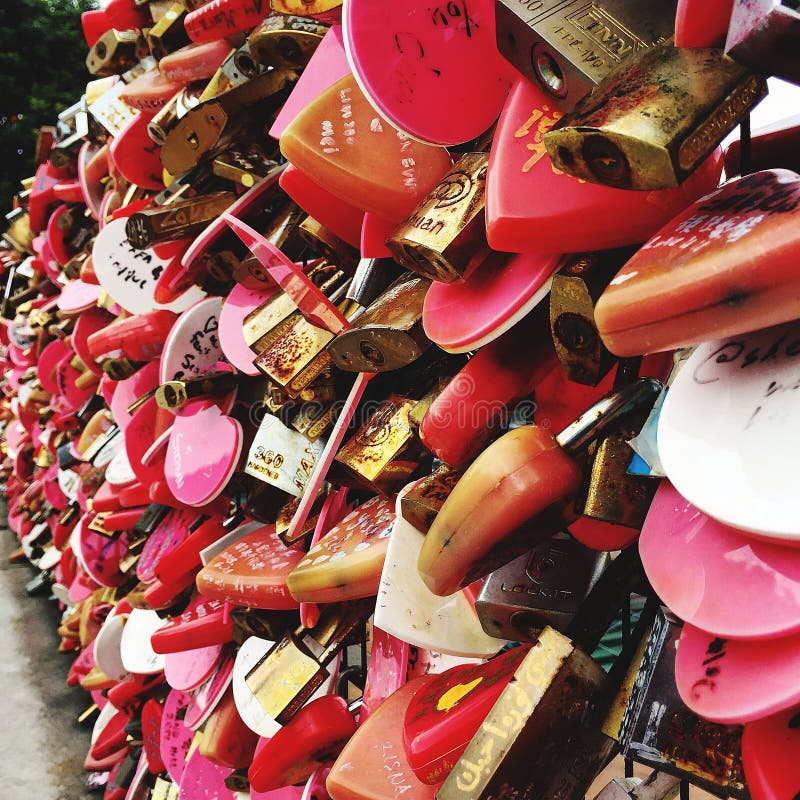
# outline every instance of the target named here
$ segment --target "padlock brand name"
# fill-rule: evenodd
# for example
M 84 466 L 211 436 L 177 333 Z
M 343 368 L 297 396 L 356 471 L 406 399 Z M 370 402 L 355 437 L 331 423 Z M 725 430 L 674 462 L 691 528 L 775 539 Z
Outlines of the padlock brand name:
M 445 225 L 444 220 L 436 220 L 430 217 L 414 214 L 406 221 L 406 225 L 423 231 L 429 232 L 434 236 L 438 234 L 444 229 Z
M 567 603 L 573 601 L 575 596 L 573 592 L 569 590 L 541 584 L 510 584 L 503 582 L 500 587 L 500 591 L 515 594 L 523 594 L 540 599 Z
M 633 53 L 647 48 L 648 44 L 638 37 L 628 28 L 609 14 L 607 10 L 593 3 L 567 16 L 564 18 L 585 35 L 607 55 L 612 57 L 616 61 L 621 61 Z M 603 64 L 601 54 L 587 53 L 584 58 L 588 62 L 592 61 L 598 65 Z
M 681 145 L 678 156 L 679 166 L 684 170 L 690 170 L 717 145 L 720 140 L 727 134 L 750 109 L 764 89 L 763 79 L 752 75 L 745 83 L 737 87 Z

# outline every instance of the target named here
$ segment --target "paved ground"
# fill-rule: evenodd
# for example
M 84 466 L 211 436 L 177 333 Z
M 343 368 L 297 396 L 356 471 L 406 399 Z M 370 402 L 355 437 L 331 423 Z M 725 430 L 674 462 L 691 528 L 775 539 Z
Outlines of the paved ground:
M 89 745 L 90 728 L 77 724 L 77 716 L 89 705 L 88 696 L 82 689 L 68 687 L 64 681 L 72 657 L 57 651 L 59 640 L 56 631 L 60 617 L 55 603 L 44 597 L 28 597 L 24 591 L 25 584 L 37 574 L 29 564 L 10 564 L 6 558 L 17 546 L 16 536 L 5 528 L 5 512 L 0 508 L 0 657 L 0 796 L 5 800 L 84 800 L 103 796 L 86 792 L 86 773 L 83 769 L 83 761 Z

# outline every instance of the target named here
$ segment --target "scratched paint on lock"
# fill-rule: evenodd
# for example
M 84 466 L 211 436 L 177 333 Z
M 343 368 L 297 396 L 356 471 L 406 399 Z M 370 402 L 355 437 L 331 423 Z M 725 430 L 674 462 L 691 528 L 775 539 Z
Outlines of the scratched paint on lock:
M 172 780 L 180 782 L 186 763 L 185 759 L 195 734 L 183 721 L 183 716 L 191 701 L 191 696 L 185 692 L 172 690 L 167 697 L 164 708 L 161 726 L 159 743 L 161 757 Z
M 288 576 L 288 586 L 294 598 L 302 602 L 334 602 L 372 596 L 377 593 L 381 572 L 395 519 L 394 498 L 375 496 L 363 504 L 331 529 L 303 558 Z
M 244 606 L 277 610 L 298 608 L 298 604 L 291 596 L 286 585 L 286 577 L 305 554 L 301 545 L 286 547 L 277 536 L 273 524 L 260 527 L 215 556 L 198 575 L 197 584 L 200 591 L 207 596 Z
M 343 8 L 344 38 L 349 62 L 362 90 L 373 107 L 394 126 L 425 143 L 451 145 L 467 141 L 482 134 L 498 116 L 512 79 L 512 70 L 499 53 L 496 46 L 494 0 L 458 0 L 433 4 L 425 0 L 404 0 L 387 5 L 377 5 L 369 0 L 352 0 Z

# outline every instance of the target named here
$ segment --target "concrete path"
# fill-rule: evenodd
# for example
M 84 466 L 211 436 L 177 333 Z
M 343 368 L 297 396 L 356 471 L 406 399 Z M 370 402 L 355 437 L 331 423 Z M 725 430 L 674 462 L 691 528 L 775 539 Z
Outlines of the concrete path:
M 88 694 L 79 688 L 67 687 L 65 680 L 72 656 L 58 652 L 59 638 L 55 632 L 59 622 L 59 613 L 55 602 L 43 597 L 28 597 L 23 588 L 37 573 L 29 564 L 10 564 L 7 559 L 18 545 L 15 535 L 5 528 L 4 508 L 0 513 L 0 611 L 0 797 L 4 800 L 97 800 L 101 795 L 87 793 L 83 761 L 89 746 L 91 722 L 79 726 L 76 718 L 91 702 Z

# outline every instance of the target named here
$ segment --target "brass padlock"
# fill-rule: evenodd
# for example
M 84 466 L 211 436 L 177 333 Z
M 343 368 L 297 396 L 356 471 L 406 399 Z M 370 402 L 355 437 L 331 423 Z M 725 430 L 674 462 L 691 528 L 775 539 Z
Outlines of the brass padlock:
M 273 13 L 268 16 L 253 29 L 247 38 L 251 55 L 257 63 L 275 68 L 304 69 L 329 27 L 306 16 L 301 16 Z
M 489 153 L 482 151 L 463 154 L 445 177 L 435 186 L 417 207 L 411 216 L 398 226 L 386 240 L 386 245 L 398 263 L 424 277 L 446 283 L 451 283 L 465 278 L 482 262 L 489 252 L 485 229 L 485 192 Z
M 293 319 L 291 325 L 272 343 L 255 358 L 254 365 L 272 381 L 281 386 L 290 397 L 295 398 L 328 370 L 332 361 L 325 347 L 335 338 L 333 333 L 312 323 L 300 314 Z
M 247 315 L 243 322 L 243 334 L 246 344 L 257 354 L 263 352 L 284 333 L 290 329 L 300 314 L 294 301 L 283 291 L 278 291 Z M 307 273 L 309 278 L 326 294 L 339 288 L 344 277 L 339 270 L 325 263 L 317 264 Z M 252 279 L 258 279 L 258 273 Z M 265 276 L 260 276 L 265 280 Z
M 674 187 L 683 182 L 767 93 L 766 81 L 735 62 L 716 48 L 679 48 L 669 45 L 659 45 L 626 62 L 611 73 L 569 113 L 565 114 L 543 138 L 554 167 L 579 178 L 617 188 L 647 191 Z
M 600 579 L 564 634 L 549 626 L 544 628 L 439 790 L 436 800 L 487 800 L 500 797 L 534 797 L 538 800 L 582 800 L 589 786 L 613 752 L 616 743 L 600 729 L 628 665 L 632 647 L 626 647 L 608 675 L 590 655 L 633 586 L 642 579 L 641 564 L 633 548 L 620 555 Z M 651 617 L 647 606 L 630 642 L 635 647 Z
M 196 236 L 211 222 L 223 214 L 236 198 L 233 192 L 219 191 L 178 200 L 170 204 L 141 210 L 129 216 L 126 223 L 126 235 L 130 244 L 137 249 L 145 249 L 169 241 Z
M 157 387 L 155 394 L 156 403 L 160 408 L 172 410 L 178 409 L 191 399 L 205 396 L 214 397 L 222 397 L 238 388 L 238 379 L 234 373 L 221 371 L 202 374 L 198 376 L 184 380 L 170 381 Z
M 337 484 L 384 494 L 396 493 L 424 463 L 431 457 L 411 428 L 408 417 L 415 400 L 393 395 L 378 406 L 363 425 L 341 448 L 334 458 L 331 470 L 331 480 Z
M 641 643 L 634 664 L 620 690 L 617 706 L 624 709 L 621 721 L 619 713 L 610 713 L 604 727 L 608 734 L 619 738 L 622 755 L 637 762 L 676 776 L 718 795 L 740 798 L 749 798 L 741 758 L 742 726 L 717 724 L 702 719 L 687 708 L 679 696 L 675 679 L 675 656 L 683 624 L 664 609 L 660 609 L 648 638 Z
M 617 361 L 607 349 L 600 338 L 594 318 L 594 305 L 606 287 L 632 253 L 630 249 L 590 253 L 584 253 L 567 256 L 564 263 L 554 276 L 550 296 L 550 326 L 555 349 L 562 367 L 570 381 L 596 387 Z
M 303 403 L 298 412 L 289 422 L 292 427 L 311 441 L 315 441 L 323 435 L 333 426 L 339 409 L 335 403 L 329 403 L 325 404 L 313 401 Z
M 277 162 L 270 158 L 258 144 L 252 143 L 242 147 L 235 147 L 217 156 L 212 163 L 212 170 L 213 174 L 233 182 L 246 188 L 250 188 L 267 176 L 278 166 Z
M 285 425 L 276 417 L 266 412 L 251 443 L 244 468 L 245 473 L 296 497 L 302 496 L 313 469 L 323 450 L 324 442 L 319 440 L 313 442 L 301 434 Z
M 795 0 L 734 0 L 725 47 L 725 51 L 732 57 L 760 74 L 773 75 L 800 85 L 800 66 L 797 56 L 800 39 L 800 8 Z
M 612 70 L 634 55 L 673 36 L 677 0 L 659 0 L 645 4 L 632 0 L 534 0 L 496 0 L 497 42 L 501 54 L 529 80 L 545 89 L 561 109 L 569 110 Z
M 197 84 L 192 84 L 182 88 L 158 111 L 148 123 L 147 128 L 148 135 L 154 143 L 160 146 L 164 144 L 169 133 L 186 113 L 200 102 L 200 93 Z
M 427 533 L 433 521 L 455 485 L 463 474 L 463 470 L 456 470 L 446 465 L 442 464 L 431 473 L 401 497 L 401 514 L 415 529 L 423 533 Z
M 335 366 L 344 371 L 357 372 L 380 372 L 398 369 L 415 361 L 427 350 L 431 343 L 424 332 L 422 318 L 424 299 L 431 282 L 413 273 L 407 273 L 399 278 L 355 320 L 351 329 L 340 334 L 333 340 L 328 349 Z
M 649 415 L 650 408 L 639 408 L 628 414 L 610 434 L 598 440 L 586 479 L 575 499 L 575 512 L 587 517 L 640 530 L 643 525 L 659 483 L 658 478 L 628 473 L 628 468 L 635 453 L 628 442 L 640 433 L 641 429 Z M 640 358 L 620 360 L 614 382 L 615 391 L 634 381 L 638 373 Z
M 180 3 L 172 3 L 161 18 L 144 34 L 151 54 L 156 61 L 192 42 L 184 27 L 184 20 L 188 12 L 185 6 Z
M 360 255 L 358 250 L 345 242 L 310 216 L 305 216 L 299 226 L 298 233 L 309 246 L 320 256 L 337 265 L 349 275 L 354 274 L 359 263 Z
M 86 65 L 89 72 L 96 75 L 119 75 L 129 70 L 138 63 L 145 54 L 146 47 L 141 34 L 135 30 L 117 30 L 112 28 L 104 33 L 92 46 L 86 58 Z
M 170 174 L 177 175 L 184 173 L 204 158 L 211 157 L 243 141 L 261 138 L 264 125 L 268 122 L 287 97 L 298 76 L 295 71 L 275 70 L 260 75 L 222 94 L 199 103 L 182 117 L 167 135 L 161 151 L 162 164 Z
M 370 601 L 352 601 L 341 605 L 327 604 L 323 607 L 318 624 L 312 630 L 298 629 L 288 634 L 272 647 L 250 671 L 245 678 L 246 684 L 268 714 L 280 724 L 286 724 L 322 684 L 329 674 L 325 667 L 346 644 L 352 633 L 358 629 L 374 610 L 374 602 Z
M 288 547 L 309 536 L 314 532 L 325 497 L 328 493 L 323 490 L 315 500 L 304 524 L 290 537 L 289 533 L 291 524 L 300 502 L 299 498 L 293 497 L 280 509 L 275 520 L 276 532 L 283 543 Z
M 22 208 L 16 208 L 4 215 L 9 227 L 2 233 L 3 240 L 13 248 L 22 254 L 29 255 L 33 255 L 33 243 L 34 235 L 30 228 L 30 219 L 27 211 Z M 12 303 L 14 298 L 9 298 Z
M 475 603 L 475 609 L 485 632 L 493 637 L 518 641 L 536 641 L 539 631 L 547 625 L 564 632 L 579 608 L 609 562 L 608 554 L 588 549 L 565 533 L 560 533 L 535 546 L 532 550 L 488 575 L 485 579 Z

